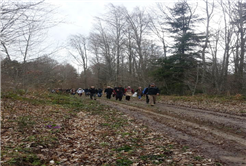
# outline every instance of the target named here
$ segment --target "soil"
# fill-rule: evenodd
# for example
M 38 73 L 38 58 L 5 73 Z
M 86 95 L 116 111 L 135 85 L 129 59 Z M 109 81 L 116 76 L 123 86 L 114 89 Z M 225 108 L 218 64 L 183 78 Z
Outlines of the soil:
M 241 115 L 224 112 L 220 112 L 213 110 L 207 110 L 167 104 L 160 101 L 154 106 L 147 105 L 144 100 L 138 100 L 132 97 L 131 101 L 120 101 L 100 99 L 101 104 L 107 105 L 125 113 L 136 119 L 145 125 L 155 130 L 164 134 L 171 139 L 173 139 L 179 143 L 194 149 L 198 152 L 209 158 L 212 158 L 219 161 L 224 165 L 235 166 L 246 166 L 246 117 Z

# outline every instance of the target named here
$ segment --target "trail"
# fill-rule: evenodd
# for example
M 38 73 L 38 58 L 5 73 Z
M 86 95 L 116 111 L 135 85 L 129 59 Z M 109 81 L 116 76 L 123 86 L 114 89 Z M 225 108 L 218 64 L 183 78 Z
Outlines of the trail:
M 234 166 L 246 166 L 246 117 L 245 117 L 212 111 L 169 105 L 159 103 L 152 107 L 146 104 L 142 101 L 120 102 L 116 102 L 112 100 L 99 100 L 102 104 L 107 105 L 132 116 L 151 128 L 163 133 L 179 142 L 197 150 L 204 155 L 221 161 L 227 165 Z

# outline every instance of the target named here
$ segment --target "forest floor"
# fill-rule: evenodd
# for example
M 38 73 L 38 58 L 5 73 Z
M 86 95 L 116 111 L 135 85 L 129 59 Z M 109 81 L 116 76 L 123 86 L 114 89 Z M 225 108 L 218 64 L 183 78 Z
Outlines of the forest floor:
M 101 100 L 101 103 L 111 106 L 111 107 L 121 111 L 137 120 L 145 125 L 158 132 L 162 133 L 168 137 L 185 146 L 194 148 L 198 152 L 208 158 L 211 157 L 216 160 L 218 160 L 227 165 L 246 165 L 246 104 L 245 100 L 238 98 L 239 96 L 230 97 L 210 98 L 202 96 L 194 97 L 162 96 L 154 107 L 149 105 L 144 102 L 145 99 L 139 100 L 135 98 L 131 101 L 116 102 Z
M 71 96 L 34 92 L 26 95 L 19 93 L 3 93 L 1 97 L 1 165 L 40 165 L 44 166 L 51 165 L 93 165 L 115 166 L 132 165 L 184 165 L 191 166 L 214 165 L 245 165 L 246 147 L 246 127 L 245 123 L 246 117 L 246 102 L 239 95 L 232 99 L 224 98 L 219 99 L 215 98 L 170 97 L 165 96 L 159 97 L 157 104 L 153 107 L 146 104 L 144 100 L 139 100 L 134 98 L 129 102 L 124 101 L 107 100 L 103 97 L 95 101 L 85 97 Z

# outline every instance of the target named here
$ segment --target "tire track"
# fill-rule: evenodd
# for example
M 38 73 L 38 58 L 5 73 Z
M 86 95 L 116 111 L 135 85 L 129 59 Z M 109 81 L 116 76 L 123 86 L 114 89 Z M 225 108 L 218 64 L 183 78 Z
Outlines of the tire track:
M 185 119 L 188 121 L 202 125 L 206 125 L 206 126 L 215 128 L 218 130 L 222 130 L 225 132 L 230 133 L 234 135 L 237 135 L 243 139 L 246 139 L 246 117 L 244 117 L 237 115 L 226 114 L 226 113 L 215 112 L 199 109 L 188 108 L 186 107 L 174 106 L 163 104 L 158 104 L 156 108 L 156 109 L 159 108 L 157 111 L 162 113 L 163 114 L 179 118 L 180 119 Z
M 237 135 L 235 135 L 217 129 L 210 126 L 209 127 L 201 124 L 194 123 L 193 121 L 189 121 L 180 117 L 169 115 L 163 114 L 163 109 L 166 110 L 171 109 L 172 111 L 177 109 L 182 110 L 181 108 L 169 107 L 171 106 L 165 107 L 161 105 L 159 112 L 155 112 L 149 108 L 141 108 L 134 106 L 130 106 L 122 103 L 109 101 L 105 101 L 101 100 L 100 102 L 103 104 L 108 105 L 131 115 L 147 124 L 147 125 L 160 131 L 164 132 L 182 143 L 186 143 L 194 147 L 199 148 L 201 152 L 210 157 L 216 158 L 230 165 L 246 165 L 246 140 Z M 197 116 L 203 116 L 203 112 L 199 110 Z M 220 114 L 217 114 L 218 117 L 212 120 L 217 120 L 221 118 Z M 232 124 L 237 124 L 235 120 Z M 226 120 L 230 119 L 228 116 Z M 192 110 L 193 112 L 196 110 Z

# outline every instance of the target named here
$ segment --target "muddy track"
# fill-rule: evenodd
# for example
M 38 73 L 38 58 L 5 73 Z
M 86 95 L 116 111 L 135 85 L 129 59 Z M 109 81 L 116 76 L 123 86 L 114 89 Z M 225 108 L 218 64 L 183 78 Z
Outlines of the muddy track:
M 100 100 L 101 103 L 110 106 L 128 114 L 151 128 L 163 133 L 173 139 L 189 147 L 197 149 L 199 153 L 201 153 L 207 157 L 213 158 L 226 165 L 233 166 L 246 166 L 246 117 L 204 110 L 168 105 L 159 103 L 154 107 L 147 105 L 142 101 L 120 102 Z

